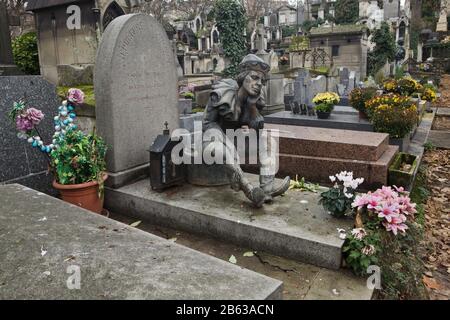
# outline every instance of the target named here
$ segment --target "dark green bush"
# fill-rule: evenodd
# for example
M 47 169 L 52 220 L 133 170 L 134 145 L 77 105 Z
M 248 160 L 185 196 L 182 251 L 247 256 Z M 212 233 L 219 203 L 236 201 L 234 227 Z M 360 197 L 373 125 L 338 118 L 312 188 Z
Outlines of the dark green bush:
M 40 73 L 39 66 L 39 62 L 37 42 L 36 33 L 30 32 L 19 36 L 12 41 L 12 45 L 14 60 L 19 69 L 26 74 L 36 75 Z

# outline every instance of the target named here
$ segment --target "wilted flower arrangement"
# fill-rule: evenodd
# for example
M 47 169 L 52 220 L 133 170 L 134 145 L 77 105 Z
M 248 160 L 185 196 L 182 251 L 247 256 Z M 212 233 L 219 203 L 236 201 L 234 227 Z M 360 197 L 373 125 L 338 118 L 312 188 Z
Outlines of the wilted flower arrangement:
M 364 178 L 353 178 L 353 172 L 343 171 L 335 175 L 329 177 L 331 182 L 335 185 L 327 191 L 321 193 L 319 203 L 332 215 L 336 217 L 342 217 L 352 209 L 352 204 L 355 198 L 355 192 L 359 185 L 364 182 Z

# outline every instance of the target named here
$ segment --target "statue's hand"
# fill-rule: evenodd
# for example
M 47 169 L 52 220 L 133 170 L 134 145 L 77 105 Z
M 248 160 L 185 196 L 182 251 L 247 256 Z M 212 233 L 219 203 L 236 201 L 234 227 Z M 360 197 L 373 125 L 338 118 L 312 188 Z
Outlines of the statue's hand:
M 257 116 L 250 121 L 249 126 L 251 128 L 256 129 L 254 130 L 263 129 L 264 125 L 264 117 L 262 115 L 258 114 Z

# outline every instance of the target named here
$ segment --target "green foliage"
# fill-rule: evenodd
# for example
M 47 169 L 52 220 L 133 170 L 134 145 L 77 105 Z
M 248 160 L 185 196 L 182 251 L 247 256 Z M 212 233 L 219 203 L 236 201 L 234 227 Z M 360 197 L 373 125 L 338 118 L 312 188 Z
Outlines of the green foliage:
M 431 142 L 426 142 L 423 146 L 426 152 L 427 151 L 431 151 L 436 149 L 435 145 Z
M 293 36 L 297 34 L 297 27 L 295 26 L 282 26 L 282 34 L 283 38 Z
M 366 229 L 367 235 L 360 240 L 356 238 L 351 234 L 348 235 L 344 244 L 343 249 L 344 258 L 347 265 L 353 270 L 355 274 L 362 276 L 367 274 L 367 269 L 370 265 L 374 265 L 378 264 L 378 260 L 377 256 L 380 252 L 380 234 L 378 230 L 372 230 Z M 363 248 L 374 247 L 374 253 L 370 255 L 364 253 Z
M 291 41 L 291 43 L 289 47 L 289 51 L 294 52 L 292 51 L 297 51 L 307 49 L 310 47 L 310 42 L 308 37 L 306 36 L 292 36 Z
M 297 189 L 301 191 L 308 191 L 316 193 L 320 186 L 318 184 L 314 184 L 308 183 L 306 182 L 304 177 L 303 177 L 299 180 L 298 181 L 298 177 L 296 174 L 295 180 L 291 180 L 289 188 L 289 190 L 293 189 Z
M 106 146 L 102 138 L 96 135 L 95 131 L 91 134 L 87 135 L 77 129 L 66 133 L 64 137 L 59 142 L 59 147 L 51 152 L 52 163 L 56 173 L 57 181 L 61 184 L 76 184 L 94 181 L 102 182 L 102 175 L 106 168 L 105 156 L 106 154 Z
M 374 77 L 375 82 L 376 84 L 381 85 L 383 83 L 385 76 L 384 78 L 384 74 L 383 70 L 378 70 L 380 71 L 377 71 Z
M 344 195 L 344 191 L 338 187 L 337 188 L 333 187 L 326 191 L 321 193 L 320 197 L 319 204 L 322 204 L 325 209 L 332 215 L 339 218 L 344 216 L 347 212 L 351 211 L 351 205 L 355 197 L 353 192 L 349 190 L 348 192 L 352 194 L 353 196 L 349 198 Z
M 359 18 L 359 1 L 357 0 L 337 0 L 336 4 L 335 5 L 335 20 L 337 24 L 348 24 L 355 23 Z
M 195 97 L 194 93 L 190 92 L 186 92 L 181 95 L 186 99 L 190 99 L 194 101 L 195 101 Z
M 39 62 L 37 42 L 36 33 L 30 32 L 19 36 L 12 41 L 12 49 L 15 62 L 19 69 L 26 74 L 36 75 L 40 73 L 39 66 Z
M 230 60 L 230 64 L 223 72 L 225 76 L 235 77 L 238 73 L 238 65 L 246 53 L 246 43 L 244 33 L 246 26 L 246 18 L 245 9 L 238 0 L 217 0 L 214 5 L 214 14 L 218 29 L 220 33 L 225 56 Z
M 403 67 L 404 66 L 396 66 L 394 73 L 394 78 L 398 80 L 404 77 L 405 75 L 405 71 Z
M 313 27 L 317 27 L 324 22 L 321 18 L 319 18 L 315 20 L 305 20 L 302 24 L 302 30 L 305 32 L 309 32 Z
M 319 104 L 314 107 L 316 111 L 321 112 L 332 112 L 333 108 L 333 105 L 324 103 L 320 104 Z
M 379 257 L 379 263 L 381 266 L 381 282 L 382 289 L 378 297 L 382 299 L 427 299 L 428 295 L 422 281 L 424 269 L 423 263 L 420 258 L 419 248 L 419 244 L 423 237 L 423 228 L 416 222 L 408 223 L 408 232 L 404 235 L 396 237 L 390 233 L 383 233 L 381 240 L 381 247 L 384 249 Z
M 396 49 L 395 40 L 389 29 L 389 25 L 385 22 L 383 22 L 380 28 L 376 30 L 373 34 L 372 41 L 375 45 L 373 51 L 369 52 L 368 57 L 368 71 L 370 75 L 375 75 L 377 71 L 381 69 L 387 61 L 390 62 L 394 61 Z

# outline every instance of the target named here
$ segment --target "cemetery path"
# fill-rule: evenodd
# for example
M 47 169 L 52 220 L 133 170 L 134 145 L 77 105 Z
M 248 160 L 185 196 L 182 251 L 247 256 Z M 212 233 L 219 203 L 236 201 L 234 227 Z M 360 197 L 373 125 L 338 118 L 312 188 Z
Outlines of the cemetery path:
M 423 277 L 423 281 L 429 292 L 430 299 L 446 300 L 450 299 L 450 209 L 449 205 L 450 197 L 450 150 L 437 149 L 428 151 L 424 155 L 424 163 L 427 169 L 426 176 L 426 180 L 427 187 L 430 193 L 425 208 L 425 233 L 422 246 L 424 249 L 423 260 L 427 270 Z

